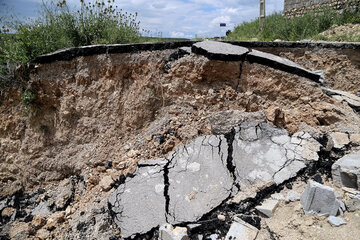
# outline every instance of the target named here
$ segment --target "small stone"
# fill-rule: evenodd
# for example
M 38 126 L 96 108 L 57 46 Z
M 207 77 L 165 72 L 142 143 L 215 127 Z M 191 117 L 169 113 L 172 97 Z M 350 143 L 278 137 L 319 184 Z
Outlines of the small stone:
M 355 145 L 360 145 L 360 134 L 351 134 L 350 137 L 350 142 Z
M 99 184 L 101 188 L 105 191 L 109 191 L 112 187 L 112 186 L 114 183 L 114 181 L 111 176 L 106 176 L 104 177 L 103 177 Z
M 31 223 L 32 226 L 37 230 L 44 226 L 46 223 L 45 217 L 44 219 L 42 216 L 37 215 L 37 216 L 34 217 Z
M 1 212 L 1 216 L 4 217 L 10 218 L 14 213 L 16 210 L 17 209 L 11 208 L 6 208 Z
M 27 239 L 29 232 L 29 224 L 27 223 L 20 222 L 14 225 L 10 228 L 9 235 L 10 239 Z
M 37 231 L 36 236 L 37 237 L 41 239 L 49 239 L 50 235 L 50 232 L 48 230 L 44 229 L 41 229 Z
M 352 212 L 359 210 L 360 210 L 360 198 L 352 198 L 350 199 L 345 201 L 345 206 L 346 204 L 347 211 Z
M 46 224 L 44 228 L 51 231 L 57 227 L 59 223 L 63 223 L 65 220 L 65 211 L 59 211 L 61 212 L 56 212 L 51 215 L 48 219 Z
M 256 207 L 256 211 L 257 210 L 261 213 L 270 218 L 271 217 L 273 216 L 274 212 L 277 207 L 279 203 L 279 201 L 277 200 L 268 199 L 261 205 Z
M 290 191 L 287 195 L 286 200 L 285 198 L 285 202 L 290 203 L 288 202 L 292 202 L 299 201 L 301 196 L 299 196 L 301 195 L 293 191 Z
M 282 194 L 278 193 L 275 193 L 271 195 L 271 197 L 272 199 L 280 201 L 285 200 L 284 196 Z
M 333 141 L 334 145 L 334 148 L 339 149 L 343 148 L 346 145 L 350 143 L 349 137 L 348 134 L 339 132 L 333 132 L 335 133 L 330 133 L 329 135 Z
M 220 215 L 217 216 L 217 218 L 221 221 L 226 221 L 226 217 L 225 216 L 220 214 Z
M 219 235 L 217 234 L 212 234 L 205 239 L 207 240 L 218 240 L 219 239 Z
M 189 240 L 189 238 L 187 234 L 187 228 L 183 227 L 178 227 L 174 228 L 173 226 L 169 224 L 164 224 L 166 225 L 162 225 L 159 229 L 159 240 Z
M 65 211 L 65 215 L 68 216 L 72 214 L 73 214 L 74 210 L 71 206 L 68 206 Z
M 328 221 L 331 225 L 336 227 L 347 224 L 345 220 L 342 218 L 333 216 L 329 216 L 327 220 L 328 220 Z
M 89 183 L 87 184 L 96 185 L 99 183 L 99 179 L 98 176 L 94 175 L 93 175 L 89 177 L 87 182 Z

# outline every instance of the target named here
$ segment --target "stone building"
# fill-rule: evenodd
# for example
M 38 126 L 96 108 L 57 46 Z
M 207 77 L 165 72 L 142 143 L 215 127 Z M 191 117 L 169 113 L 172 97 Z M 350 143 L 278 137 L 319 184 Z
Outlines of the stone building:
M 341 11 L 345 8 L 358 8 L 360 4 L 360 0 L 284 0 L 284 15 L 289 16 L 297 16 L 302 15 L 307 12 L 310 11 L 317 9 L 324 6 L 330 6 L 337 10 Z

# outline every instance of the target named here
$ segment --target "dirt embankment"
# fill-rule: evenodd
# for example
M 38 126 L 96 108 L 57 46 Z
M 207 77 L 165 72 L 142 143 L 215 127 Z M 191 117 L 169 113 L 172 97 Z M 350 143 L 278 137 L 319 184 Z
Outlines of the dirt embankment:
M 268 121 L 281 128 L 285 128 L 290 134 L 302 130 L 309 132 L 315 136 L 334 131 L 339 132 L 360 133 L 360 117 L 350 107 L 325 95 L 316 83 L 304 78 L 257 64 L 209 60 L 205 57 L 193 54 L 176 59 L 170 57 L 176 50 L 166 50 L 78 57 L 69 61 L 62 61 L 39 65 L 31 76 L 31 90 L 37 94 L 36 102 L 32 109 L 33 116 L 29 117 L 24 113 L 19 92 L 15 91 L 8 92 L 0 107 L 0 196 L 10 195 L 19 190 L 26 192 L 36 192 L 39 188 L 56 189 L 59 182 L 76 175 L 83 188 L 74 192 L 69 216 L 55 230 L 53 237 L 61 239 L 63 229 L 75 228 L 80 231 L 76 222 L 93 202 L 100 202 L 108 196 L 102 181 L 106 175 L 118 180 L 119 175 L 134 172 L 138 160 L 151 159 L 165 156 L 179 145 L 185 144 L 196 137 L 212 133 L 209 118 L 214 113 L 225 110 L 237 110 L 248 112 L 264 110 Z M 307 52 L 301 56 L 286 51 L 282 55 L 313 70 L 322 69 L 325 73 L 325 85 L 355 93 L 359 90 L 359 67 L 346 57 L 330 50 Z

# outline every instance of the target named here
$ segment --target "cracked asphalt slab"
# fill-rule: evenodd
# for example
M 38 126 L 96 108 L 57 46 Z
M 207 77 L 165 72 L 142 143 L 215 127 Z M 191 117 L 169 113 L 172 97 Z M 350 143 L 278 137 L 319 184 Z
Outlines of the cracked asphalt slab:
M 123 237 L 126 238 L 145 233 L 165 223 L 176 224 L 197 222 L 202 217 L 253 184 L 264 185 L 271 183 L 278 185 L 293 177 L 311 161 L 317 161 L 318 157 L 317 153 L 320 149 L 320 144 L 307 133 L 301 132 L 288 136 L 285 130 L 275 127 L 263 122 L 243 122 L 228 134 L 212 135 L 198 137 L 189 144 L 178 148 L 165 159 L 141 162 L 133 177 L 128 179 L 114 192 L 109 200 L 109 206 L 115 222 L 120 229 Z

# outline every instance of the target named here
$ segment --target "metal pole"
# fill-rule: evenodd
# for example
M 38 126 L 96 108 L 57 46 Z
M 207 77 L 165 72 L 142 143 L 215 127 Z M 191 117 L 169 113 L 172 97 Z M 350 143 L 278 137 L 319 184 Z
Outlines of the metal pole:
M 260 30 L 262 30 L 264 26 L 264 21 L 266 16 L 265 7 L 265 0 L 260 0 L 260 11 L 259 22 Z

